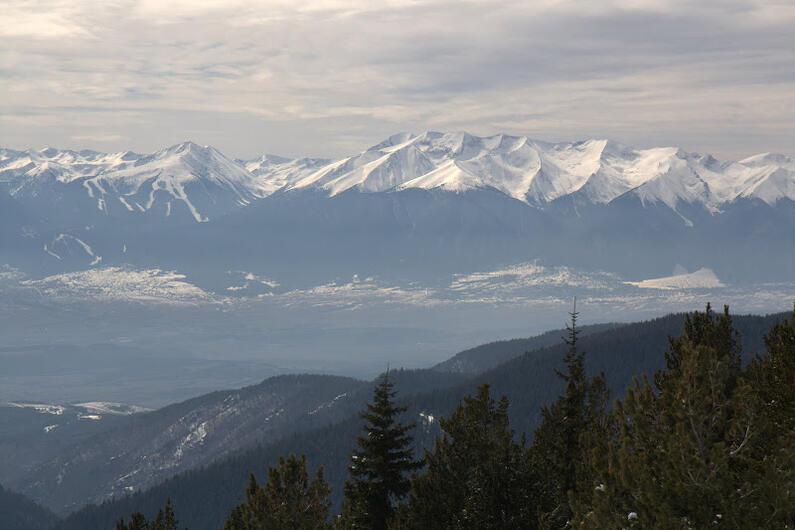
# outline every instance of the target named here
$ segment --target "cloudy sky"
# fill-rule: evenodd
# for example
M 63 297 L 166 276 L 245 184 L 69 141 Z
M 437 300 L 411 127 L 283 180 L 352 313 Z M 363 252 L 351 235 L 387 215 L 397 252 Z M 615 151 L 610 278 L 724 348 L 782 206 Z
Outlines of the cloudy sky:
M 231 156 L 250 157 L 266 152 L 287 155 L 341 156 L 362 149 L 397 131 L 466 130 L 477 134 L 514 133 L 551 141 L 608 137 L 634 146 L 671 145 L 733 159 L 768 150 L 795 155 L 795 4 L 792 0 L 557 0 L 487 1 L 445 0 L 316 1 L 272 0 L 3 0 L 0 21 L 0 146 L 15 148 L 67 147 L 148 152 L 188 139 L 215 146 Z

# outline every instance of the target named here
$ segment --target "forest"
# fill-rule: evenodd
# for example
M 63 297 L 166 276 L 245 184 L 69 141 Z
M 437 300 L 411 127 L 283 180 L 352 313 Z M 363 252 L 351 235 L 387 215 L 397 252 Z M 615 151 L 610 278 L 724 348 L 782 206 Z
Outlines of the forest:
M 742 341 L 727 307 L 717 313 L 708 305 L 705 311 L 685 315 L 682 333 L 669 338 L 667 348 L 659 352 L 662 367 L 653 373 L 636 374 L 629 389 L 612 402 L 606 373 L 589 374 L 586 368 L 587 351 L 582 347 L 576 312 L 570 314 L 562 366 L 551 373 L 562 389 L 556 399 L 540 407 L 538 424 L 529 436 L 512 428 L 509 412 L 513 405 L 506 396 L 496 396 L 487 381 L 462 398 L 447 417 L 429 420 L 439 426 L 431 444 L 417 443 L 424 429 L 405 419 L 409 404 L 399 402 L 399 378 L 388 371 L 380 377 L 364 410 L 347 426 L 359 432 L 348 443 L 341 507 L 335 510 L 323 465 L 308 471 L 307 457 L 287 449 L 259 484 L 252 468 L 247 485 L 236 485 L 242 501 L 225 515 L 224 530 L 300 528 L 683 528 L 793 528 L 795 518 L 795 315 L 776 322 L 762 335 L 763 352 L 742 358 Z M 150 521 L 138 511 L 116 521 L 116 530 L 170 530 L 184 527 L 178 521 L 179 504 L 167 498 Z M 323 431 L 314 433 L 323 444 Z

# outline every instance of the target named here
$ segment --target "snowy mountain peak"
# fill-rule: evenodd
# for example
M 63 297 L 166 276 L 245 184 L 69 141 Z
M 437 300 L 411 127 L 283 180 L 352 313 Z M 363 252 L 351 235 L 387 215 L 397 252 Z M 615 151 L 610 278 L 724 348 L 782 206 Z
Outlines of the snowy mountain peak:
M 201 146 L 190 140 L 189 140 L 173 145 L 164 149 L 164 151 L 181 152 L 190 151 L 191 149 L 204 150 L 209 149 L 209 146 Z
M 37 151 L 0 150 L 0 183 L 6 183 L 12 196 L 40 199 L 57 194 L 58 185 L 76 187 L 95 202 L 97 210 L 105 214 L 154 214 L 168 217 L 181 212 L 199 223 L 275 193 L 312 189 L 334 196 L 349 190 L 365 193 L 393 192 L 412 188 L 460 193 L 476 189 L 490 189 L 539 208 L 573 195 L 592 204 L 606 204 L 629 194 L 645 204 L 662 204 L 678 212 L 685 205 L 700 205 L 713 214 L 739 198 L 758 199 L 772 205 L 783 198 L 795 201 L 795 161 L 782 154 L 764 153 L 736 162 L 720 162 L 712 156 L 686 152 L 676 147 L 636 149 L 611 140 L 601 139 L 554 143 L 503 134 L 481 137 L 463 131 L 451 132 L 426 131 L 418 135 L 402 131 L 354 155 L 337 160 L 306 158 L 296 159 L 267 155 L 251 160 L 233 160 L 214 148 L 187 141 L 144 155 L 131 152 L 105 153 L 47 148 Z
M 794 162 L 792 158 L 782 154 L 772 153 L 763 153 L 761 154 L 755 155 L 739 161 L 739 163 L 746 166 L 757 167 L 772 165 L 785 166 L 792 166 Z
M 412 140 L 416 138 L 416 136 L 410 133 L 406 132 L 401 132 L 391 136 L 385 140 L 367 149 L 367 151 L 378 151 L 403 144 Z

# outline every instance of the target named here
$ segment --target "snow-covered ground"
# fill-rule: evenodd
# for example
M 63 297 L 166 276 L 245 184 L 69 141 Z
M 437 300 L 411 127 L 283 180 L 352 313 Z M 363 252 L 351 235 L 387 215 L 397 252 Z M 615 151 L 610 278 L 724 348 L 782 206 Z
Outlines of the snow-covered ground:
M 143 270 L 116 267 L 98 268 L 55 275 L 35 280 L 23 280 L 20 285 L 37 291 L 51 298 L 85 298 L 103 301 L 125 301 L 171 303 L 188 303 L 209 302 L 213 300 L 212 296 L 196 286 L 186 281 L 185 275 L 157 269 Z
M 116 267 L 97 268 L 35 279 L 27 279 L 24 274 L 14 269 L 7 269 L 5 287 L 47 296 L 50 300 L 153 303 L 157 304 L 238 306 L 242 304 L 258 304 L 280 307 L 353 310 L 382 305 L 412 306 L 428 308 L 479 304 L 536 305 L 543 300 L 564 300 L 570 296 L 589 297 L 603 301 L 614 300 L 615 304 L 654 297 L 684 299 L 689 297 L 695 299 L 705 296 L 722 297 L 729 293 L 747 292 L 749 299 L 770 290 L 795 291 L 795 285 L 789 284 L 750 286 L 734 286 L 722 282 L 710 268 L 703 268 L 691 273 L 679 269 L 669 276 L 635 281 L 624 280 L 616 274 L 602 271 L 586 271 L 572 267 L 543 265 L 537 260 L 496 269 L 462 274 L 453 274 L 448 285 L 423 285 L 415 282 L 403 283 L 389 283 L 373 277 L 360 278 L 357 274 L 347 281 L 334 281 L 305 288 L 284 289 L 277 280 L 239 271 L 228 276 L 229 286 L 219 292 L 206 291 L 195 285 L 185 275 L 175 271 L 150 270 Z M 259 291 L 253 291 L 252 284 L 259 287 Z
M 144 407 L 122 403 L 112 402 L 102 402 L 96 401 L 92 402 L 76 403 L 72 405 L 73 407 L 80 408 L 90 413 L 100 414 L 119 415 L 125 416 L 147 411 L 151 410 Z
M 715 289 L 725 286 L 718 278 L 712 270 L 708 268 L 702 268 L 692 273 L 681 273 L 666 277 L 649 279 L 638 282 L 627 282 L 628 284 L 645 289 L 675 290 L 694 289 Z

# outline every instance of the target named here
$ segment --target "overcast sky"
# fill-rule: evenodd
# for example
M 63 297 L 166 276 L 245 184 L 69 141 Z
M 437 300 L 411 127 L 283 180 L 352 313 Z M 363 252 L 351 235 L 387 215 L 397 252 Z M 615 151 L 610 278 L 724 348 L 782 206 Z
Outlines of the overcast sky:
M 15 148 L 61 147 L 148 152 L 188 139 L 217 147 L 230 156 L 251 157 L 263 153 L 338 157 L 358 151 L 398 131 L 466 130 L 476 134 L 513 133 L 544 140 L 613 139 L 635 146 L 671 145 L 733 159 L 768 150 L 795 155 L 795 0 L 578 0 L 466 1 L 382 0 L 378 1 L 212 0 L 3 0 L 0 18 L 0 146 Z

